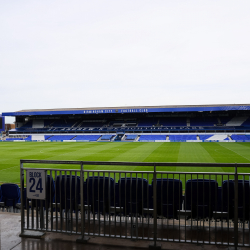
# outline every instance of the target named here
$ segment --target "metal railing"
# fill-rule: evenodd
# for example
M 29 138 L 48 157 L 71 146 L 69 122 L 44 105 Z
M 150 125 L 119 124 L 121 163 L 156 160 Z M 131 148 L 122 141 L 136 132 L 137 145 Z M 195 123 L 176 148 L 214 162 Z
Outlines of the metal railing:
M 80 236 L 80 240 L 84 241 L 90 236 L 98 236 L 116 238 L 123 238 L 152 241 L 154 246 L 159 242 L 164 241 L 222 245 L 233 246 L 237 249 L 238 246 L 250 246 L 250 237 L 249 224 L 250 210 L 249 206 L 250 196 L 250 173 L 245 173 L 250 164 L 212 163 L 161 163 L 127 162 L 63 161 L 32 160 L 20 160 L 20 183 L 22 199 L 21 206 L 21 236 L 28 232 L 55 232 L 75 234 Z M 31 169 L 45 171 L 46 181 L 46 200 L 30 200 L 26 198 L 25 185 L 26 171 Z M 89 166 L 94 166 L 98 169 L 103 168 L 110 169 L 112 165 L 114 169 L 124 167 L 144 167 L 146 171 L 96 170 L 86 170 Z M 206 166 L 211 172 L 189 172 L 193 166 L 203 171 Z M 50 164 L 51 168 L 40 168 L 44 164 Z M 165 171 L 171 168 L 180 168 L 175 171 Z M 79 169 L 72 169 L 72 165 L 77 165 Z M 25 164 L 32 165 L 32 168 L 23 166 Z M 219 167 L 221 172 L 216 172 Z M 183 171 L 186 167 L 189 171 Z M 233 172 L 224 172 L 229 170 Z

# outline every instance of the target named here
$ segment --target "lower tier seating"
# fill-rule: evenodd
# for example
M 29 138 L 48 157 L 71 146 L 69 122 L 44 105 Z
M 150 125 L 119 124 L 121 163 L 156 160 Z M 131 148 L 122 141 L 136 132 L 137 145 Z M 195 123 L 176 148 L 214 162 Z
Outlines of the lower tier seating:
M 149 141 L 162 140 L 166 140 L 166 135 L 141 135 L 139 139 L 139 141 Z

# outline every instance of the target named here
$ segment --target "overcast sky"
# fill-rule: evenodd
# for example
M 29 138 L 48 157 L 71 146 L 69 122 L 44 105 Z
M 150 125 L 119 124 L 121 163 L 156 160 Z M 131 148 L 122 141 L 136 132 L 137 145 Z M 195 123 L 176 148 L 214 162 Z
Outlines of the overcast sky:
M 9 112 L 26 109 L 99 107 L 137 105 L 135 106 L 149 105 L 236 104 L 250 103 L 250 1 L 212 0 L 205 1 L 131 0 L 74 0 L 12 1 L 0 0 L 0 112 Z

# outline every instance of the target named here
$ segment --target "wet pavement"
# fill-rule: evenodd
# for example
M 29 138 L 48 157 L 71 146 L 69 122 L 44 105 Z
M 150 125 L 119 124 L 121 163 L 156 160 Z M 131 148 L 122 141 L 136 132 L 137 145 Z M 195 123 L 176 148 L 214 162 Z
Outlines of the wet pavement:
M 76 242 L 79 237 L 80 236 L 57 233 L 46 233 L 41 239 L 25 238 L 19 236 L 21 229 L 21 218 L 20 213 L 16 213 L 0 212 L 0 250 L 37 250 L 44 249 L 42 250 L 68 249 L 81 250 L 79 249 L 98 250 L 116 250 L 129 249 L 133 250 L 138 249 L 148 249 L 150 244 L 153 242 L 145 241 L 139 241 L 141 240 L 133 241 L 130 239 L 120 239 L 97 237 L 90 237 L 89 241 L 85 244 Z M 161 249 L 182 249 L 193 250 L 228 249 L 233 249 L 235 248 L 224 246 L 207 245 L 199 244 L 181 243 L 161 242 Z M 245 247 L 243 248 L 237 248 L 240 249 L 250 249 Z

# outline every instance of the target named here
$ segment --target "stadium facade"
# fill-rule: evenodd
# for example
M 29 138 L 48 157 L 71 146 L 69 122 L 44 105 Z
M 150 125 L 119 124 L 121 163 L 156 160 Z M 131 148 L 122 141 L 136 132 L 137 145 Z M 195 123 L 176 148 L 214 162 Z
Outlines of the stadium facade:
M 5 112 L 2 116 L 11 116 L 15 117 L 16 128 L 9 131 L 9 140 L 18 140 L 65 141 L 223 141 L 227 142 L 240 141 L 250 141 L 250 104 L 231 104 L 227 105 L 202 105 L 158 106 L 104 107 L 96 108 L 56 109 L 24 110 L 13 112 Z

